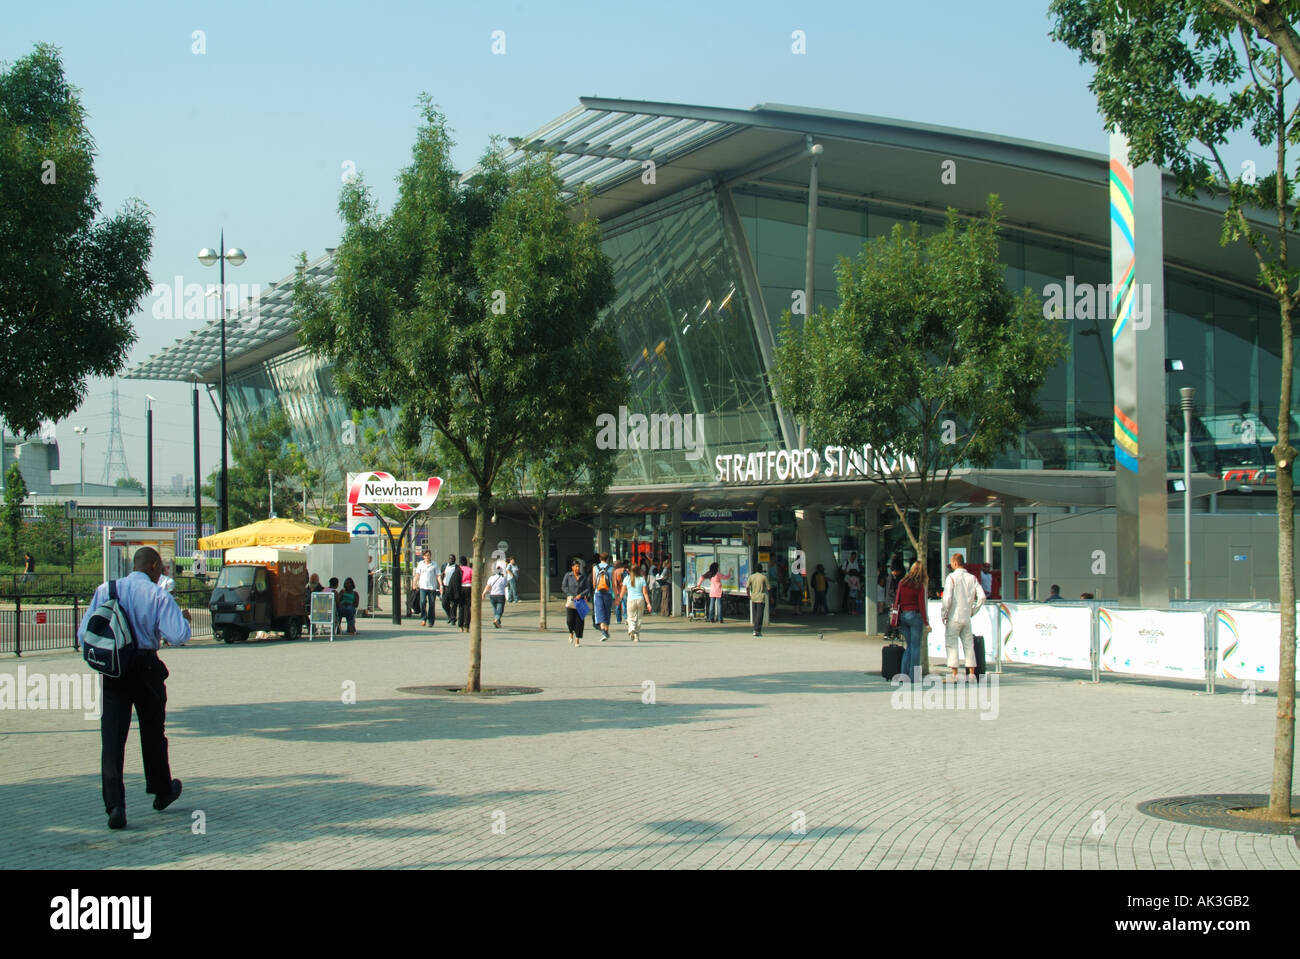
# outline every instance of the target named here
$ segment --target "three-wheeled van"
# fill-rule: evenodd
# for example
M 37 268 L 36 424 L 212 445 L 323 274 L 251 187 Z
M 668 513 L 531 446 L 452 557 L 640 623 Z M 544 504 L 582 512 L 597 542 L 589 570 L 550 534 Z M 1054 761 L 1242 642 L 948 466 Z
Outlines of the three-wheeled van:
M 246 640 L 251 631 L 280 631 L 289 639 L 299 639 L 306 621 L 307 562 L 303 552 L 269 547 L 241 547 L 226 550 L 224 565 L 219 572 L 209 601 L 214 635 L 227 643 Z

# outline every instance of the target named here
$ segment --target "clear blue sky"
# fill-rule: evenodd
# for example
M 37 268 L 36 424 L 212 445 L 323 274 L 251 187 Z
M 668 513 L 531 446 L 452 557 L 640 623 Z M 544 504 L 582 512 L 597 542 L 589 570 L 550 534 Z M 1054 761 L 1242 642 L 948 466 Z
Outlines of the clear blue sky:
M 60 46 L 68 80 L 80 88 L 98 150 L 99 196 L 107 212 L 136 196 L 153 211 L 155 235 L 150 271 L 154 282 L 214 283 L 217 269 L 200 267 L 194 255 L 225 228 L 227 244 L 244 248 L 249 262 L 227 272 L 227 281 L 266 284 L 289 274 L 300 250 L 314 258 L 338 240 L 337 200 L 344 163 L 352 160 L 387 208 L 394 201 L 394 177 L 410 156 L 419 93 L 428 91 L 456 129 L 458 164 L 470 167 L 493 135 L 522 136 L 569 110 L 583 94 L 740 108 L 776 102 L 953 126 L 1105 153 L 1107 143 L 1084 70 L 1069 49 L 1048 39 L 1047 1 L 777 3 L 770 0 L 690 2 L 484 2 L 470 6 L 411 2 L 125 2 L 9 4 L 5 8 L 0 62 L 13 62 L 42 41 Z M 155 483 L 193 471 L 188 387 L 184 385 L 120 380 L 124 439 L 130 472 L 143 480 L 145 392 L 163 401 L 155 407 Z M 64 467 L 57 480 L 78 479 L 78 447 L 71 426 L 87 425 L 86 479 L 100 479 L 109 428 L 108 381 L 94 381 L 83 409 L 58 425 Z M 131 363 L 152 355 L 202 322 L 153 319 L 151 298 L 135 319 L 139 338 Z M 205 399 L 203 473 L 217 461 L 215 415 Z M 492 54 L 492 32 L 505 31 L 506 55 Z M 806 33 L 806 55 L 790 51 L 794 30 Z M 207 52 L 191 52 L 201 29 Z

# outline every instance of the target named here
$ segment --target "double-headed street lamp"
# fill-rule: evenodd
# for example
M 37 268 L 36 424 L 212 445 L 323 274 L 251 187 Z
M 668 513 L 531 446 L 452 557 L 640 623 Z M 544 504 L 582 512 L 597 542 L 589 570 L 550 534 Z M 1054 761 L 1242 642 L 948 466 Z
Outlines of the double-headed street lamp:
M 245 263 L 246 255 L 240 248 L 231 247 L 223 253 L 219 252 L 224 246 L 224 231 L 222 231 L 219 246 L 216 250 L 205 248 L 198 253 L 198 260 L 205 266 L 210 266 L 220 261 L 220 320 L 221 342 L 220 379 L 221 409 L 221 463 L 220 532 L 228 529 L 228 495 L 227 416 L 226 365 L 226 310 L 224 268 L 228 260 L 233 267 Z
M 157 401 L 152 395 L 146 394 L 147 408 L 146 423 L 147 433 L 147 476 L 146 480 L 147 502 L 147 526 L 152 528 L 154 524 L 153 489 L 153 453 L 152 444 L 153 430 L 152 403 Z

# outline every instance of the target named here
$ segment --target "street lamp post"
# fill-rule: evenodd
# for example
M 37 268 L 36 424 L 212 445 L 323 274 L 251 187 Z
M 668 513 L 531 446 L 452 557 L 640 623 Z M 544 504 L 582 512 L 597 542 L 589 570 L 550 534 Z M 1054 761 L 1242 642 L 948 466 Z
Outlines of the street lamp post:
M 1184 417 L 1184 449 L 1183 453 L 1184 473 L 1184 548 L 1185 564 L 1184 575 L 1185 599 L 1190 599 L 1191 570 L 1190 547 L 1190 526 L 1191 498 L 1190 471 L 1191 449 L 1190 433 L 1191 429 L 1191 416 L 1194 405 L 1195 388 L 1184 387 L 1180 389 L 1181 405 Z
M 85 449 L 85 435 L 89 429 L 85 427 L 74 427 L 74 432 L 80 436 L 80 479 L 81 495 L 84 500 L 85 494 L 84 467 Z
M 274 518 L 274 500 L 273 477 L 272 469 L 268 467 L 267 473 L 269 496 L 269 518 Z
M 157 400 L 152 395 L 146 394 L 147 406 L 147 477 L 146 481 L 147 503 L 147 526 L 151 528 L 154 526 L 153 486 L 153 455 L 152 442 L 153 430 L 152 403 Z
M 198 553 L 198 541 L 201 535 L 201 493 L 200 478 L 201 474 L 199 424 L 199 393 L 198 386 L 200 378 L 198 371 L 192 371 L 193 379 L 192 402 L 193 431 L 194 479 L 194 515 L 195 535 L 194 552 Z
M 220 262 L 220 321 L 221 353 L 220 366 L 221 420 L 221 470 L 220 531 L 228 529 L 228 500 L 227 407 L 226 372 L 226 308 L 224 270 L 226 261 L 237 267 L 245 262 L 247 256 L 241 249 L 234 247 L 221 252 L 224 247 L 224 230 L 222 230 L 218 249 L 204 248 L 198 255 L 199 262 L 207 267 Z

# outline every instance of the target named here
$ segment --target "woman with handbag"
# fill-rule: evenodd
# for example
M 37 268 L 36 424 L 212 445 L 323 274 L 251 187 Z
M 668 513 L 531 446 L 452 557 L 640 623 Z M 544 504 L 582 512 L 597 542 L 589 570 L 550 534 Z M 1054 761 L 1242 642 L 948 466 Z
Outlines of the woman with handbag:
M 563 578 L 562 587 L 565 597 L 566 619 L 570 635 L 569 639 L 570 645 L 578 647 L 584 631 L 585 619 L 589 612 L 590 580 L 581 574 L 581 562 L 576 559 L 572 562 L 571 571 Z
M 924 566 L 918 559 L 898 585 L 894 604 L 891 610 L 891 626 L 900 626 L 906 643 L 902 664 L 902 673 L 911 681 L 920 681 L 919 671 L 922 663 L 921 644 L 924 635 L 929 629 L 924 592 L 923 578 Z

